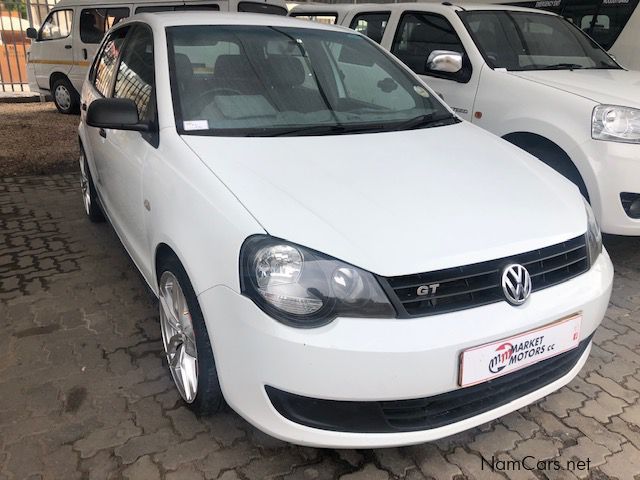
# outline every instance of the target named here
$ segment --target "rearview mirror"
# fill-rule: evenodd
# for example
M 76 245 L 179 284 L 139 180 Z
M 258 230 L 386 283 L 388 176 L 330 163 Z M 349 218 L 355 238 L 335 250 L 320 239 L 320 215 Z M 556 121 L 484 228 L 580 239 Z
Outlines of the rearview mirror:
M 26 31 L 26 37 L 32 39 L 37 40 L 38 35 L 38 31 L 34 28 L 32 27 L 28 27 Z
M 457 73 L 461 71 L 463 66 L 463 58 L 462 54 L 457 52 L 444 50 L 434 50 L 428 57 L 426 67 L 428 71 L 447 73 Z
M 93 101 L 89 106 L 86 118 L 86 123 L 91 127 L 147 132 L 151 129 L 149 124 L 140 122 L 136 105 L 132 100 L 121 98 L 104 98 Z

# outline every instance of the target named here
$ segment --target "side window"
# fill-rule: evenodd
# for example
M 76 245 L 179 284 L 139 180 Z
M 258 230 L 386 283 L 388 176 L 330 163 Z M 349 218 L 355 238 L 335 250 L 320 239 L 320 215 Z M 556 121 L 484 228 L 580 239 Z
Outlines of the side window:
M 565 0 L 561 14 L 588 34 L 605 49 L 611 48 L 624 28 L 639 4 L 639 0 L 603 0 L 573 1 Z
M 126 47 L 121 57 L 117 72 L 113 97 L 131 99 L 137 106 L 139 118 L 143 120 L 149 120 L 151 115 L 150 102 L 154 86 L 154 71 L 153 38 L 151 30 L 143 26 L 136 26 L 130 33 Z
M 313 21 L 324 24 L 332 24 L 330 25 L 336 24 L 337 20 L 337 14 L 333 13 L 308 14 L 305 13 L 294 13 L 289 16 L 300 19 Z
M 238 5 L 238 12 L 259 13 L 286 16 L 287 12 L 286 8 L 281 7 L 276 5 L 265 4 L 245 1 L 241 1 Z
M 350 27 L 360 33 L 365 35 L 374 41 L 380 43 L 389 20 L 390 12 L 367 12 L 355 16 L 351 22 Z
M 73 21 L 73 10 L 58 10 L 50 13 L 50 14 L 42 25 L 39 35 L 39 40 L 53 40 L 67 37 L 70 35 Z
M 110 96 L 110 88 L 116 71 L 117 61 L 129 27 L 123 27 L 112 33 L 103 45 L 98 55 L 92 75 L 92 80 L 95 87 L 103 96 Z
M 441 16 L 427 13 L 413 12 L 404 14 L 402 18 L 392 46 L 392 52 L 416 73 L 421 74 L 427 74 L 427 61 L 430 54 L 436 50 L 447 50 L 464 54 L 464 48 L 456 32 L 448 20 Z
M 121 8 L 97 9 L 98 8 L 82 9 L 80 16 L 80 37 L 82 41 L 87 44 L 95 44 L 100 43 L 106 31 L 121 20 L 129 16 L 129 9 L 125 7 Z

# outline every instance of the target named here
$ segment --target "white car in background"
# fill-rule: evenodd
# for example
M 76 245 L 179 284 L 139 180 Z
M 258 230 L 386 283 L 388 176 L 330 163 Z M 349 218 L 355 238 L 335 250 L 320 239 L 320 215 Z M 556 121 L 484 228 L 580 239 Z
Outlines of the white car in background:
M 499 417 L 547 395 L 573 379 L 588 358 L 593 333 L 603 318 L 611 293 L 613 269 L 592 213 L 574 185 L 523 151 L 458 118 L 417 76 L 364 36 L 346 29 L 276 16 L 192 13 L 146 13 L 116 25 L 102 43 L 83 89 L 80 131 L 83 199 L 92 221 L 105 214 L 159 301 L 161 331 L 169 369 L 184 401 L 200 415 L 217 411 L 225 399 L 233 409 L 264 432 L 294 443 L 330 447 L 375 447 L 412 444 L 444 437 Z
M 121 0 L 59 0 L 55 5 L 38 30 L 29 27 L 26 32 L 28 37 L 32 39 L 31 45 L 27 58 L 27 74 L 30 90 L 45 95 L 51 95 L 59 112 L 67 114 L 79 112 L 79 93 L 95 53 L 107 30 L 123 19 L 135 14 L 168 11 L 181 11 L 198 10 L 212 12 L 221 11 L 261 13 L 281 15 L 287 15 L 285 0 L 133 0 L 129 2 Z
M 576 26 L 553 13 L 517 7 L 465 3 L 463 7 L 446 3 L 352 4 L 350 10 L 337 9 L 338 20 L 377 41 L 418 74 L 463 118 L 501 137 L 531 153 L 575 183 L 592 206 L 603 231 L 611 234 L 640 235 L 640 72 L 625 70 Z M 328 14 L 333 6 L 299 5 L 289 14 L 296 16 Z
M 481 0 L 481 3 L 502 4 L 546 10 L 561 15 L 584 31 L 613 56 L 624 66 L 632 70 L 640 70 L 640 0 L 506 0 Z M 460 4 L 464 7 L 468 0 L 463 0 Z

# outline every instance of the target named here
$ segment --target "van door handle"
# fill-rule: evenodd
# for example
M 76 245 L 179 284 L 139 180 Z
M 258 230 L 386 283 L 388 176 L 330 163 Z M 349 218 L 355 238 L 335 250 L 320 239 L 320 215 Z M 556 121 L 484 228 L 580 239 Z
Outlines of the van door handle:
M 72 47 L 72 45 L 68 44 L 70 45 L 65 45 L 64 48 L 67 49 L 71 49 Z
M 82 49 L 83 55 L 83 59 L 86 60 L 87 60 L 88 56 L 88 53 L 86 48 L 84 48 Z
M 107 136 L 106 132 L 104 128 L 100 128 L 99 131 L 99 135 L 104 138 L 108 137 Z
M 87 104 L 83 102 L 81 105 L 82 110 L 85 111 L 87 110 Z

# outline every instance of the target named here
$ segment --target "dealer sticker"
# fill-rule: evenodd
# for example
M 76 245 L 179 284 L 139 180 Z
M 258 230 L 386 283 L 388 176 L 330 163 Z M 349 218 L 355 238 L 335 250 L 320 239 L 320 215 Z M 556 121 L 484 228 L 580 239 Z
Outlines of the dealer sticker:
M 580 343 L 580 331 L 582 316 L 577 314 L 546 326 L 512 337 L 466 350 L 461 355 L 459 384 L 464 387 L 480 383 L 507 374 L 575 348 Z

